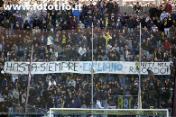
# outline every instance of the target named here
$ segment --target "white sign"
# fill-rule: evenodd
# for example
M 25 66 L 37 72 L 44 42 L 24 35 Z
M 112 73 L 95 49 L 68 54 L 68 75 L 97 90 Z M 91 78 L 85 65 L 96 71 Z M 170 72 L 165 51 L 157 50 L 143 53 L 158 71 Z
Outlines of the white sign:
M 92 62 L 90 61 L 55 61 L 51 62 L 32 62 L 30 66 L 30 62 L 5 62 L 4 68 L 4 72 L 10 74 L 28 74 L 30 71 L 31 73 L 32 74 L 42 74 L 61 73 L 70 73 L 87 74 L 91 74 L 92 68 Z M 137 68 L 137 66 L 136 62 L 132 62 L 114 61 L 94 61 L 93 64 L 93 70 L 94 74 L 139 74 L 139 70 L 135 69 Z M 171 72 L 170 69 L 171 62 L 142 62 L 141 65 L 141 74 L 143 75 L 147 75 L 148 73 L 147 69 L 151 70 L 155 75 L 170 75 Z

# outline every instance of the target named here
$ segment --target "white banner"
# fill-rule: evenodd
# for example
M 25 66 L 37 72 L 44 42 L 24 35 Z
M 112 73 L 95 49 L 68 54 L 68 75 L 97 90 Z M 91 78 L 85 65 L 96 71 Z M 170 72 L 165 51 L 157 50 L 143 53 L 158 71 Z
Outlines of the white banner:
M 87 74 L 91 74 L 92 62 L 90 61 L 55 61 L 53 62 L 32 62 L 31 65 L 31 70 L 29 69 L 30 67 L 30 63 L 28 62 L 5 62 L 4 68 L 4 72 L 10 74 L 28 74 L 30 71 L 32 75 L 33 74 L 42 74 L 61 73 L 72 73 Z M 137 64 L 136 62 L 132 62 L 112 61 L 94 61 L 93 64 L 93 68 L 94 74 L 139 74 L 139 71 L 135 68 L 137 68 Z M 148 73 L 147 69 L 151 70 L 155 75 L 170 75 L 171 71 L 170 70 L 170 66 L 171 62 L 142 62 L 141 65 L 141 74 L 143 75 L 147 75 Z

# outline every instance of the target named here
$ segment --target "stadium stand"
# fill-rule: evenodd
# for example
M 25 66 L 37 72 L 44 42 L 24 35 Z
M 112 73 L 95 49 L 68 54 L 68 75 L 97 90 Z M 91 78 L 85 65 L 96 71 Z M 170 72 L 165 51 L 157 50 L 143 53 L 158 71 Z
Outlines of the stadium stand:
M 34 12 L 14 11 L 1 11 L 0 20 L 0 71 L 2 71 L 0 74 L 0 112 L 24 112 L 28 75 L 19 75 L 3 73 L 4 62 L 9 61 L 30 61 L 31 49 L 31 44 L 34 47 L 33 62 L 62 61 L 91 61 L 91 27 L 93 22 L 95 30 L 94 31 L 94 61 L 138 61 L 139 55 L 139 22 L 142 22 L 142 61 L 147 62 L 171 62 L 175 63 L 176 45 L 175 14 L 169 14 L 173 17 L 163 17 L 167 20 L 161 21 L 157 18 L 158 8 L 156 9 L 156 14 L 150 14 L 147 12 L 142 12 L 135 14 L 127 14 L 121 11 L 116 2 L 110 3 L 101 1 L 94 5 L 83 5 L 83 10 L 76 13 L 71 11 L 47 11 L 32 13 Z M 91 88 L 90 75 L 76 74 L 67 74 L 32 75 L 29 97 L 29 110 L 36 109 L 41 113 L 45 113 L 50 108 L 91 108 Z M 106 108 L 111 107 L 118 108 L 137 108 L 138 82 L 137 75 L 102 74 L 95 74 L 94 95 L 94 99 L 100 101 L 102 105 L 98 106 Z M 174 64 L 171 68 L 171 75 L 167 76 L 156 76 L 151 73 L 145 76 L 142 76 L 142 92 L 143 108 L 167 108 L 172 109 L 174 92 L 175 67 Z M 127 99 L 128 105 L 122 102 Z M 170 30 L 165 31 L 166 28 Z M 168 24 L 172 21 L 171 25 Z

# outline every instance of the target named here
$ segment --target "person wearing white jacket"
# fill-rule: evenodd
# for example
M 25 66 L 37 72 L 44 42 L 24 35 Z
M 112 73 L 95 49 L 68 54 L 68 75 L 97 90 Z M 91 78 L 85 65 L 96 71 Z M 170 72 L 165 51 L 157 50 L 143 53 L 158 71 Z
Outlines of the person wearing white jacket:
M 101 103 L 101 101 L 97 99 L 96 102 L 96 108 L 99 109 L 104 109 L 104 108 Z

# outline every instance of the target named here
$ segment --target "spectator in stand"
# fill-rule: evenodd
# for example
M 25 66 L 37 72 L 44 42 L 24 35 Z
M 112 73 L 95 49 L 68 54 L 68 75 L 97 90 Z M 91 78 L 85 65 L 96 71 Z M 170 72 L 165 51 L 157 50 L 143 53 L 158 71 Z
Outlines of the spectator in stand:
M 163 45 L 165 50 L 170 51 L 171 47 L 171 45 L 169 41 L 167 40 L 169 39 L 165 39 Z

